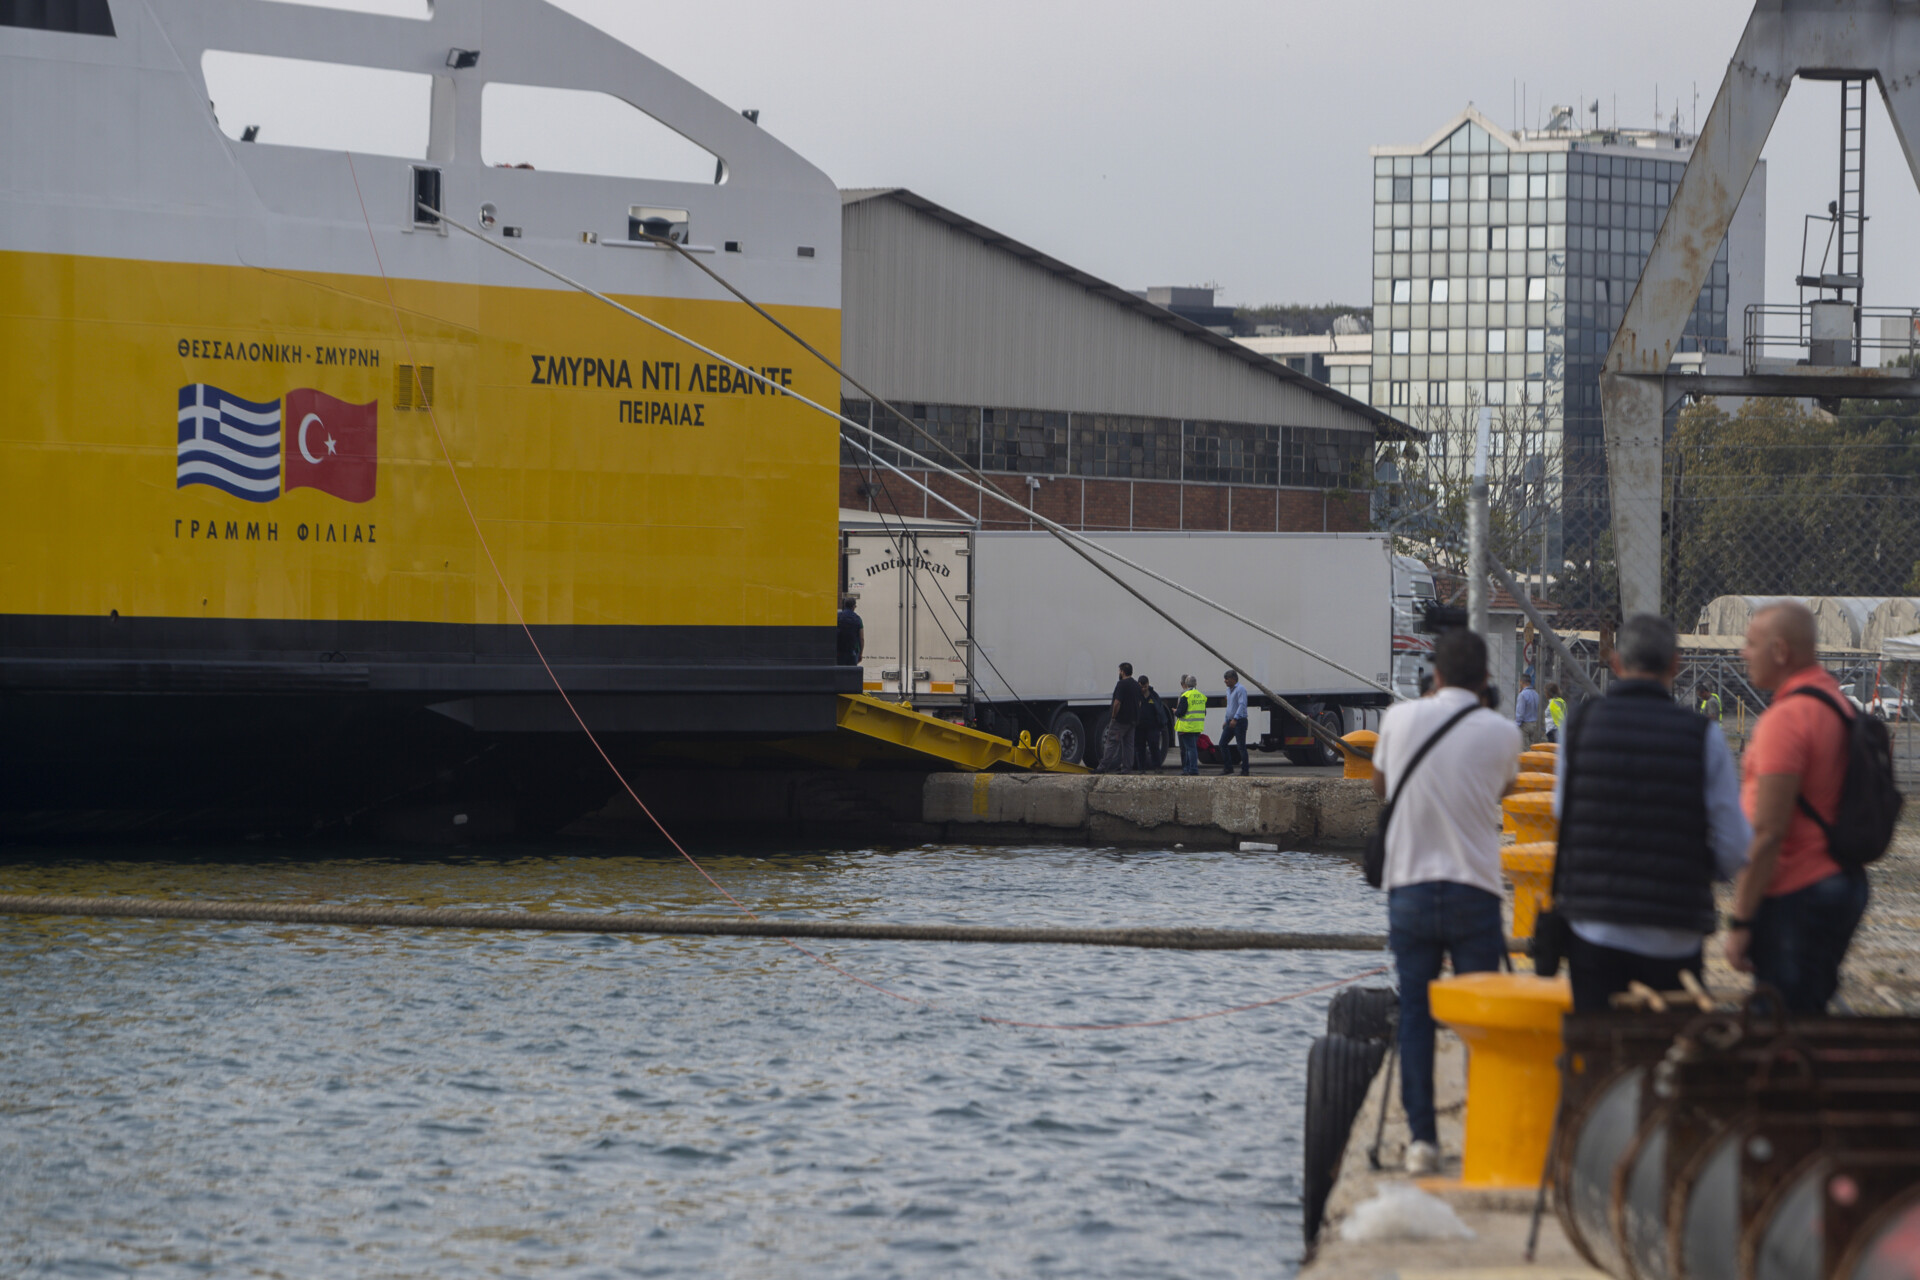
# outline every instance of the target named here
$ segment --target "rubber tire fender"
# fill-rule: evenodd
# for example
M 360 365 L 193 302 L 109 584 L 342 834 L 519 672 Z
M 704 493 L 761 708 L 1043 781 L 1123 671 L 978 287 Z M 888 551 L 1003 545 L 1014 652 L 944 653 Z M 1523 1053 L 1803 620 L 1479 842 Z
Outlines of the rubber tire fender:
M 1356 1039 L 1390 1043 L 1397 1034 L 1399 1003 L 1398 993 L 1393 987 L 1347 987 L 1336 993 L 1328 1005 L 1326 1033 Z
M 1308 1055 L 1303 1148 L 1302 1206 L 1304 1239 L 1311 1245 L 1321 1228 L 1328 1198 L 1342 1162 L 1349 1135 L 1365 1101 L 1369 1087 L 1387 1052 L 1385 1042 L 1330 1035 L 1314 1040 Z

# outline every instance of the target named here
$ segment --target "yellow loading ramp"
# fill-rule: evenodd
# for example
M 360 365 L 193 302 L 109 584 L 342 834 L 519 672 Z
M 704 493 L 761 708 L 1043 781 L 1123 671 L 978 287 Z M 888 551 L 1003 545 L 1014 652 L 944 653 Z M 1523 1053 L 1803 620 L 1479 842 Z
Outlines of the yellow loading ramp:
M 1088 773 L 1090 769 L 1061 761 L 1059 741 L 1051 735 L 1042 735 L 1036 744 L 1024 730 L 1017 743 L 914 710 L 909 706 L 860 694 L 843 694 L 838 696 L 837 719 L 841 741 L 835 745 L 847 755 L 866 756 L 872 746 L 884 744 L 910 756 L 932 757 L 967 771 L 983 771 L 998 765 L 1045 772 Z

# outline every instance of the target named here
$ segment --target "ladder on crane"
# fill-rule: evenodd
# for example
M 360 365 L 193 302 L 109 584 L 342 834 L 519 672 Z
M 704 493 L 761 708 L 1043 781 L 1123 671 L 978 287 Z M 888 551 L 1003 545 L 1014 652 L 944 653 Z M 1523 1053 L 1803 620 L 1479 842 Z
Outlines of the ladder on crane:
M 1839 155 L 1839 197 L 1835 213 L 1837 237 L 1836 274 L 1844 283 L 1839 290 L 1843 295 L 1850 290 L 1855 307 L 1862 305 L 1862 256 L 1864 221 L 1865 136 L 1868 92 L 1871 81 L 1865 78 L 1841 79 L 1841 129 Z

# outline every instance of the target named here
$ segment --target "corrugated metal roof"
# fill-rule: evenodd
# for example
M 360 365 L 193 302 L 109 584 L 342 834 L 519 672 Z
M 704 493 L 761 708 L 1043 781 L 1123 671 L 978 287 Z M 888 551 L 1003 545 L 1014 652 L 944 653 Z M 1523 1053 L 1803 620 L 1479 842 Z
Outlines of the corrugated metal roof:
M 1250 369 L 1363 419 L 1384 437 L 1396 439 L 1424 439 L 1424 434 L 1370 404 L 1354 399 L 1321 382 L 1110 283 L 1028 246 L 903 187 L 842 189 L 842 207 L 888 198 L 978 240 L 982 243 L 1178 334 L 1184 340 L 1200 343 Z

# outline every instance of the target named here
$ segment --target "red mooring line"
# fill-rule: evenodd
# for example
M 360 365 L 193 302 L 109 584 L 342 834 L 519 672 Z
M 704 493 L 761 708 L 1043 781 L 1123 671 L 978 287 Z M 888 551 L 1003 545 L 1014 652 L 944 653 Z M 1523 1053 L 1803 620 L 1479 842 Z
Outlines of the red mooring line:
M 429 420 L 454 486 L 499 587 L 549 679 L 567 709 L 628 796 L 685 861 L 747 918 L 762 918 L 728 890 L 689 853 L 642 800 L 581 715 L 543 652 L 500 568 L 464 488 L 437 420 L 437 407 L 426 404 Z M 1156 1027 L 1216 1017 L 1275 1005 L 1385 972 L 1385 967 L 1267 1001 L 1194 1015 L 1137 1023 L 1062 1025 L 1016 1021 L 979 1015 L 983 1022 L 1029 1029 L 1092 1031 Z M 420 365 L 398 307 L 357 178 L 351 151 L 345 153 L 371 246 L 395 323 L 414 369 Z M 894 991 L 862 977 L 785 937 L 781 940 L 785 945 L 841 976 L 897 1001 L 937 1010 L 944 1008 L 936 1003 Z

